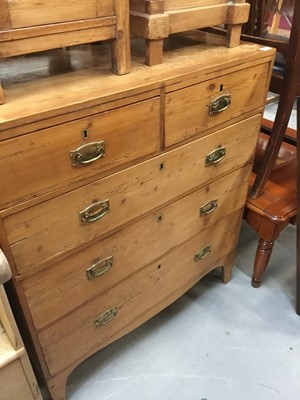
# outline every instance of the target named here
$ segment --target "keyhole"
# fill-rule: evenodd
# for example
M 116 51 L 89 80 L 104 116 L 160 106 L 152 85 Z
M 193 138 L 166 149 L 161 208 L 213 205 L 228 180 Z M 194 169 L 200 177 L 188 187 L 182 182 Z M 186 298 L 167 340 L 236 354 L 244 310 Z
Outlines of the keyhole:
M 220 92 L 224 91 L 223 90 L 223 84 L 221 84 L 220 87 Z
M 162 214 L 161 216 L 160 214 L 157 218 L 157 222 L 159 223 L 162 222 L 163 218 Z
M 163 170 L 164 168 L 164 163 L 161 163 L 160 166 L 160 170 Z
M 82 134 L 83 139 L 86 139 L 84 140 L 88 139 L 89 134 L 88 129 L 83 129 Z

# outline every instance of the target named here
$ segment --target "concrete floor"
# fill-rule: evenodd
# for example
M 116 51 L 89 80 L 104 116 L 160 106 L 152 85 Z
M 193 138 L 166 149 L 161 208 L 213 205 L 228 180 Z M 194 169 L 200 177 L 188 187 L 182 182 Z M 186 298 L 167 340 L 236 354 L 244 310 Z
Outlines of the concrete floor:
M 141 327 L 90 358 L 78 367 L 69 378 L 67 389 L 67 400 L 253 400 L 300 400 L 300 318 L 295 312 L 295 228 L 290 226 L 284 231 L 276 243 L 270 265 L 261 288 L 255 289 L 249 285 L 257 242 L 256 234 L 243 222 L 231 283 L 225 285 L 221 282 L 218 271 L 212 272 L 172 305 Z

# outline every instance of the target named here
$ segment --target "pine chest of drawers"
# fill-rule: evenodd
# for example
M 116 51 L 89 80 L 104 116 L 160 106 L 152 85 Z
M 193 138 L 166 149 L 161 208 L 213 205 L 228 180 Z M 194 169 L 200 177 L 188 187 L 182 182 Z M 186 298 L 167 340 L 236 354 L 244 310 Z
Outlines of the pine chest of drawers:
M 166 38 L 171 34 L 196 29 L 211 27 L 217 25 L 227 24 L 227 46 L 232 47 L 239 45 L 242 25 L 248 21 L 250 5 L 244 0 L 231 1 L 229 0 L 130 0 L 130 28 L 132 33 L 138 36 L 143 37 L 146 41 L 146 64 L 153 65 L 161 63 L 163 59 L 163 48 L 164 38 Z
M 222 266 L 224 283 L 229 281 L 254 152 L 274 55 L 274 50 L 246 44 L 230 49 L 224 46 L 223 39 L 198 32 L 191 38 L 173 38 L 172 49 L 166 51 L 164 64 L 150 68 L 143 65 L 139 44 L 134 45 L 133 73 L 120 77 L 110 76 L 102 66 L 105 50 L 104 43 L 100 61 L 89 62 L 91 48 L 70 49 L 70 58 L 83 58 L 81 71 L 71 71 L 27 81 L 28 76 L 20 70 L 19 83 L 7 82 L 7 103 L 1 106 L 0 122 L 1 216 L 1 245 L 12 266 L 13 276 L 10 298 L 18 302 L 33 345 L 32 358 L 37 363 L 53 399 L 64 400 L 66 383 L 69 373 L 84 359 L 137 327 L 175 300 L 212 269 Z M 185 47 L 179 47 L 182 39 Z
M 24 54 L 75 45 L 106 40 L 112 40 L 112 68 L 114 72 L 121 75 L 129 72 L 130 68 L 129 18 L 129 0 L 93 0 L 89 1 L 79 0 L 42 0 L 38 1 L 28 0 L 0 0 L 0 58 L 4 58 Z M 4 94 L 2 90 L 0 80 L 0 104 L 4 103 Z

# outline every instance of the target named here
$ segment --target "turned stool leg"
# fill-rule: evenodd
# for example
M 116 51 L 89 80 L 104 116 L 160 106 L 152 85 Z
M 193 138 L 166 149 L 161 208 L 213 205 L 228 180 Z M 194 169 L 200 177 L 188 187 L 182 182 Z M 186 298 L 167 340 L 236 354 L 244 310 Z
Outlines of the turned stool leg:
M 163 61 L 163 43 L 164 43 L 163 39 L 158 40 L 146 39 L 146 58 L 145 63 L 150 66 L 161 64 Z
M 260 285 L 262 281 L 262 277 L 268 265 L 272 252 L 274 244 L 273 240 L 271 242 L 261 239 L 260 239 L 258 245 L 254 263 L 254 268 L 252 278 L 252 286 L 256 288 L 258 288 Z
M 1 81 L 0 82 L 0 104 L 4 104 L 5 103 L 4 92 L 2 88 Z

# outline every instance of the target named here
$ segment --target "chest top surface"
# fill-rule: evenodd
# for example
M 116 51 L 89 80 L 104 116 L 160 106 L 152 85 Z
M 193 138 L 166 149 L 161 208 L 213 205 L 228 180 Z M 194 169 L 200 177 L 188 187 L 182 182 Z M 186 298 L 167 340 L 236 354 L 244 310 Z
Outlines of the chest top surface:
M 132 42 L 132 56 L 133 60 L 132 73 L 124 76 L 114 76 L 110 70 L 110 49 L 105 43 L 97 45 L 85 45 L 71 48 L 45 52 L 39 54 L 0 61 L 0 79 L 6 92 L 7 102 L 0 106 L 0 140 L 7 138 L 6 130 L 35 122 L 52 117 L 57 117 L 88 108 L 160 88 L 164 86 L 176 88 L 182 82 L 184 76 L 185 86 L 190 79 L 190 84 L 197 83 L 222 74 L 229 70 L 240 69 L 245 65 L 250 66 L 254 63 L 262 63 L 273 59 L 274 50 L 254 44 L 245 43 L 238 47 L 229 49 L 225 45 L 224 38 L 201 32 L 193 32 L 184 36 L 180 35 L 173 35 L 167 42 L 164 63 L 153 67 L 145 66 L 143 60 L 143 41 L 138 39 Z

